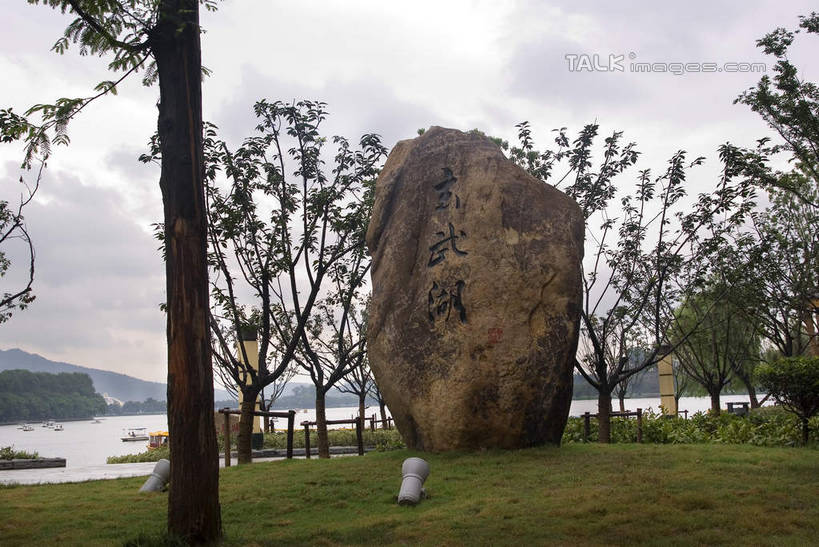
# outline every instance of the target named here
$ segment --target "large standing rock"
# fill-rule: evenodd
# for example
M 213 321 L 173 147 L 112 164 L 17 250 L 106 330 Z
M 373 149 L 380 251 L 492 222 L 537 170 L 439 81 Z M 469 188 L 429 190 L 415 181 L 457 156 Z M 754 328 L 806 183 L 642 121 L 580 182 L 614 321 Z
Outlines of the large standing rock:
M 560 441 L 571 403 L 573 361 L 578 340 L 584 224 L 579 206 L 561 192 L 533 178 L 504 157 L 498 146 L 484 136 L 436 127 L 417 138 L 396 144 L 377 182 L 374 209 L 366 240 L 372 256 L 373 291 L 368 328 L 369 360 L 380 389 L 402 435 L 410 448 L 435 451 L 490 447 L 513 448 Z

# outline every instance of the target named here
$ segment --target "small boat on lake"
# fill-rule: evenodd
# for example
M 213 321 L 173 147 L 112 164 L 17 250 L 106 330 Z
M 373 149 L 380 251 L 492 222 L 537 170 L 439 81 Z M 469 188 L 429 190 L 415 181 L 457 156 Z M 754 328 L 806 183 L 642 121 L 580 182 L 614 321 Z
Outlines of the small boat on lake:
M 149 440 L 149 436 L 146 432 L 146 428 L 130 428 L 125 431 L 125 435 L 121 437 L 122 442 L 140 441 L 144 441 Z
M 169 440 L 169 433 L 166 431 L 157 431 L 149 433 L 149 442 L 147 446 L 149 450 L 153 450 L 167 445 Z
M 33 431 L 34 429 L 34 427 L 32 425 L 28 424 L 24 424 L 19 428 L 23 431 Z
M 55 431 L 63 431 L 64 429 L 62 424 L 58 423 L 55 423 L 52 429 Z

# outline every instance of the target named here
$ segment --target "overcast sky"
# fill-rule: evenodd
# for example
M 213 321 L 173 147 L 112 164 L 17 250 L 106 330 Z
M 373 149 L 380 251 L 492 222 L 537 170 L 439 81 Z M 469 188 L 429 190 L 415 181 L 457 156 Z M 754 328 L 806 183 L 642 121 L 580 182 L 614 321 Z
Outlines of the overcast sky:
M 380 133 L 390 148 L 397 140 L 414 137 L 418 128 L 441 125 L 514 139 L 514 123 L 529 120 L 540 143 L 545 143 L 552 128 L 567 126 L 571 133 L 596 119 L 603 133 L 619 129 L 644 152 L 639 165 L 659 171 L 678 148 L 708 159 L 706 165 L 691 175 L 690 183 L 703 191 L 713 182 L 718 165 L 715 148 L 728 140 L 744 146 L 769 133 L 761 120 L 744 106 L 731 104 L 736 95 L 759 80 L 762 72 L 726 72 L 725 63 L 765 63 L 769 75 L 773 63 L 755 47 L 755 40 L 779 25 L 791 28 L 816 5 L 811 2 L 737 2 L 677 3 L 661 10 L 649 2 L 529 2 L 449 1 L 295 2 L 234 0 L 222 3 L 217 14 L 203 13 L 203 64 L 213 71 L 204 84 L 204 118 L 219 125 L 222 137 L 234 144 L 251 133 L 254 123 L 251 107 L 255 99 L 319 99 L 330 104 L 326 132 L 356 139 L 364 132 Z M 162 217 L 157 168 L 136 162 L 156 124 L 156 88 L 143 88 L 135 78 L 114 97 L 107 97 L 87 109 L 70 125 L 71 146 L 55 150 L 35 202 L 24 212 L 37 250 L 36 303 L 0 327 L 0 350 L 16 347 L 53 359 L 163 382 L 167 373 L 164 317 L 157 306 L 164 300 L 164 270 L 150 226 Z M 49 51 L 70 19 L 56 11 L 19 0 L 5 0 L 0 43 L 0 107 L 12 106 L 18 111 L 62 96 L 87 96 L 99 81 L 113 79 L 106 72 L 107 60 L 79 56 L 75 48 L 62 57 Z M 0 199 L 19 200 L 20 146 L 0 145 Z M 809 80 L 819 81 L 819 39 L 800 35 L 791 57 Z M 721 72 L 635 72 L 632 63 L 716 63 Z M 612 71 L 588 70 L 591 54 Z M 14 279 L 14 273 L 2 281 L 4 291 Z M 570 58 L 580 70 L 570 71 Z

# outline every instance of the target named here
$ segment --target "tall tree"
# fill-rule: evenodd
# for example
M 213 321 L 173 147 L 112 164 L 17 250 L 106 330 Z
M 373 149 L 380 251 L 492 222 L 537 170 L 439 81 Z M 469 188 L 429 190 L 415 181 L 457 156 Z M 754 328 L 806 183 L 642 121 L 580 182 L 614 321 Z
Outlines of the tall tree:
M 325 138 L 320 135 L 320 127 L 327 114 L 324 102 L 302 101 L 291 103 L 260 101 L 255 104 L 258 135 L 246 139 L 235 152 L 210 136 L 207 147 L 209 159 L 210 262 L 215 274 L 212 281 L 212 294 L 215 306 L 212 321 L 216 361 L 244 397 L 238 437 L 238 457 L 240 464 L 251 461 L 252 410 L 262 389 L 276 381 L 300 359 L 303 364 L 311 351 L 317 354 L 310 329 L 317 327 L 328 292 L 343 300 L 331 287 L 339 277 L 355 271 L 359 285 L 363 276 L 353 257 L 360 256 L 359 264 L 365 263 L 361 250 L 368 217 L 369 185 L 386 153 L 377 135 L 363 135 L 356 151 L 345 138 L 335 137 L 334 165 L 329 174 L 324 169 Z M 244 349 L 235 357 L 235 344 L 243 328 L 254 328 L 259 336 L 258 371 L 252 367 Z M 220 168 L 228 179 L 223 190 L 215 179 Z M 330 379 L 338 378 L 322 378 L 320 384 L 325 387 Z
M 330 458 L 326 418 L 326 396 L 330 389 L 348 375 L 356 375 L 360 381 L 357 385 L 348 383 L 348 389 L 355 386 L 359 401 L 359 416 L 363 419 L 363 408 L 367 390 L 361 388 L 366 381 L 364 366 L 366 359 L 366 317 L 362 312 L 363 304 L 362 300 L 363 284 L 369 270 L 370 262 L 363 245 L 365 230 L 359 234 L 362 246 L 351 253 L 350 259 L 335 266 L 332 274 L 334 288 L 321 304 L 304 334 L 298 357 L 299 363 L 309 375 L 315 387 L 315 401 L 319 458 Z M 366 229 L 367 223 L 365 219 L 361 225 Z
M 809 187 L 819 188 L 819 88 L 815 83 L 803 79 L 788 57 L 788 52 L 798 33 L 819 34 L 819 13 L 813 12 L 808 16 L 800 16 L 798 29 L 790 30 L 780 27 L 770 32 L 756 42 L 757 47 L 776 59 L 773 78 L 765 74 L 756 85 L 742 93 L 734 102 L 746 105 L 759 114 L 778 137 L 777 143 L 766 137 L 759 140 L 755 149 L 740 149 L 728 144 L 725 148 L 734 148 L 735 167 L 756 183 L 768 188 L 780 188 L 791 193 L 805 204 L 817 208 L 819 204 L 816 193 L 804 193 L 805 186 L 801 184 L 793 185 L 795 181 L 771 166 L 772 157 L 779 153 L 788 154 L 788 160 L 796 163 L 810 181 Z
M 168 511 L 168 532 L 194 543 L 214 541 L 221 535 L 221 520 L 218 496 L 218 460 L 213 412 L 213 388 L 208 325 L 208 293 L 202 137 L 201 56 L 198 0 L 28 0 L 33 4 L 47 5 L 75 17 L 52 49 L 63 54 L 71 43 L 79 44 L 81 54 L 114 55 L 108 70 L 125 72 L 118 80 L 99 83 L 95 96 L 59 99 L 53 104 L 34 105 L 23 118 L 6 109 L 2 128 L 3 138 L 26 139 L 26 165 L 39 153 L 48 153 L 51 143 L 67 143 L 67 123 L 86 106 L 103 95 L 116 92 L 117 84 L 145 67 L 144 84 L 159 82 L 158 137 L 162 155 L 160 182 L 163 197 L 166 256 L 168 370 L 168 417 L 172 458 Z M 201 1 L 207 8 L 214 9 L 214 0 Z M 39 125 L 28 120 L 37 114 L 42 118 Z
M 634 143 L 623 145 L 621 132 L 615 132 L 604 141 L 599 168 L 593 170 L 594 144 L 599 128 L 596 124 L 587 125 L 571 143 L 564 129 L 556 130 L 555 150 L 536 151 L 528 123 L 518 124 L 519 145 L 510 149 L 511 158 L 543 182 L 550 182 L 576 200 L 584 214 L 588 242 L 594 245 L 584 268 L 581 329 L 576 368 L 598 393 L 599 440 L 609 442 L 612 391 L 623 381 L 658 363 L 674 346 L 669 346 L 667 337 L 675 306 L 700 283 L 709 269 L 707 256 L 723 243 L 725 231 L 743 219 L 750 208 L 753 194 L 746 185 L 732 185 L 734 173 L 726 168 L 712 192 L 688 200 L 685 185 L 688 169 L 703 162 L 703 157 L 687 162 L 684 150 L 673 155 L 663 173 L 656 177 L 648 170 L 639 171 L 633 192 L 621 193 L 618 206 L 611 204 L 619 194 L 615 179 L 637 163 L 638 155 Z M 651 348 L 638 363 L 630 363 L 630 353 L 633 347 Z M 564 169 L 563 174 L 552 174 L 558 168 Z
M 817 333 L 812 329 L 814 306 L 812 301 L 819 284 L 819 210 L 792 192 L 774 189 L 770 193 L 771 205 L 764 210 L 753 214 L 750 229 L 736 235 L 729 273 L 734 303 L 756 324 L 762 335 L 778 349 L 781 355 L 786 357 L 804 355 L 817 338 Z M 794 173 L 787 177 L 791 179 L 787 184 L 809 200 L 819 200 L 819 187 L 811 188 L 809 180 L 800 174 Z
M 688 376 L 702 386 L 708 393 L 711 399 L 711 411 L 715 416 L 720 413 L 720 395 L 725 386 L 736 376 L 736 371 L 753 370 L 749 363 L 757 364 L 760 358 L 760 343 L 755 325 L 742 314 L 725 295 L 727 288 L 716 282 L 686 299 L 677 311 L 676 321 L 671 325 L 671 339 L 677 348 L 675 353 L 677 360 Z

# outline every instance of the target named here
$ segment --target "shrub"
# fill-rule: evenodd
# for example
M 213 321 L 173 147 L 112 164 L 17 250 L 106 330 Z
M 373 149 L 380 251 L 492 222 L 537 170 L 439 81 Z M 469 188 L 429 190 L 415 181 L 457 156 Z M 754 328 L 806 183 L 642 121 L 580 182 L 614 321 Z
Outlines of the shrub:
M 756 378 L 760 385 L 775 397 L 780 404 L 800 418 L 802 427 L 802 444 L 807 444 L 809 440 L 809 420 L 819 412 L 819 357 L 787 357 L 770 364 L 764 364 L 759 366 L 756 371 Z
M 0 460 L 25 459 L 35 459 L 39 457 L 38 452 L 29 452 L 17 450 L 14 450 L 14 445 L 0 448 Z
M 132 463 L 155 462 L 161 459 L 170 459 L 170 449 L 168 445 L 136 454 L 132 454 L 120 456 L 112 456 L 107 458 L 106 464 Z
M 752 410 L 746 418 L 725 412 L 716 417 L 708 413 L 697 413 L 687 420 L 680 417 L 666 417 L 649 410 L 643 413 L 643 443 L 666 444 L 714 443 L 747 444 L 763 446 L 794 446 L 800 443 L 800 423 L 798 418 L 781 407 L 765 407 Z M 636 442 L 637 419 L 612 417 L 611 426 L 611 443 L 629 443 Z M 583 442 L 583 417 L 570 417 L 562 439 L 563 443 Z M 812 432 L 809 438 L 809 442 L 819 442 L 819 416 L 815 416 L 810 422 Z M 589 442 L 597 442 L 597 419 L 591 418 Z

